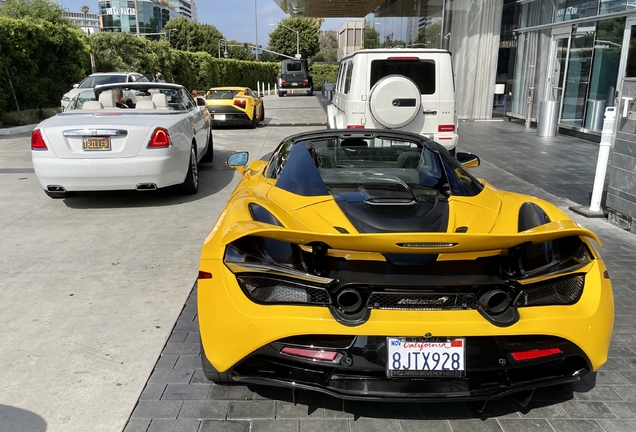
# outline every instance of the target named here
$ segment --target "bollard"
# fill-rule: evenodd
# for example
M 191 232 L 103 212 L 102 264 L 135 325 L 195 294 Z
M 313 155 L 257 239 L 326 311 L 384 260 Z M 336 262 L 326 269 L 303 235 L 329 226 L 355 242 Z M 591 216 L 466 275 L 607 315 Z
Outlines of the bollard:
M 270 93 L 270 84 L 268 81 L 267 90 L 267 94 L 269 97 Z
M 589 210 L 591 212 L 601 212 L 601 206 L 600 206 L 605 179 L 610 150 L 612 143 L 612 138 L 615 121 L 615 107 L 606 107 L 604 115 L 604 120 L 598 156 L 592 195 Z

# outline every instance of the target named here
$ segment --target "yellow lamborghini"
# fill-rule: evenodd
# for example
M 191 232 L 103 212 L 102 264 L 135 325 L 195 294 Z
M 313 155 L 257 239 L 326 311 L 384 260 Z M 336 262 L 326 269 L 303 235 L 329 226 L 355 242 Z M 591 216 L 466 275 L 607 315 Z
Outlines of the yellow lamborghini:
M 259 122 L 265 118 L 264 111 L 263 100 L 249 88 L 245 87 L 216 87 L 208 90 L 205 95 L 206 103 L 208 110 L 212 116 L 212 125 L 245 125 L 251 128 L 256 128 Z
M 606 363 L 614 318 L 613 294 L 606 266 L 592 244 L 600 240 L 549 202 L 521 194 L 502 191 L 471 175 L 465 167 L 479 165 L 478 157 L 460 152 L 454 159 L 444 147 L 421 136 L 392 130 L 323 130 L 291 136 L 283 140 L 269 160 L 248 161 L 247 152 L 231 154 L 226 162 L 243 176 L 203 245 L 198 280 L 198 309 L 204 374 L 214 382 L 253 383 L 319 391 L 342 398 L 396 400 L 487 400 L 515 392 L 526 404 L 535 388 L 575 381 Z

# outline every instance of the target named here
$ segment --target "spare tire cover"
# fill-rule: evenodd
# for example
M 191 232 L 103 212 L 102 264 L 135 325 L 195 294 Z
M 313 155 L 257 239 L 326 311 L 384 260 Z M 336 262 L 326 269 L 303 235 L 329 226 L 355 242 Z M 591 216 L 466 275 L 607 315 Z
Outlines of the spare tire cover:
M 372 117 L 379 123 L 387 128 L 399 128 L 407 125 L 415 119 L 421 109 L 421 97 L 419 89 L 415 83 L 410 79 L 401 75 L 388 75 L 377 82 L 371 90 L 369 97 L 369 106 Z

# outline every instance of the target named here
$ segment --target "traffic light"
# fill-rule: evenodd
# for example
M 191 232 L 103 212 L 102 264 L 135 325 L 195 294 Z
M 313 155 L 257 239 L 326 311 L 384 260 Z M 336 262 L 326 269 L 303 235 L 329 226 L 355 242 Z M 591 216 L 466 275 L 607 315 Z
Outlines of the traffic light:
M 247 52 L 248 50 L 248 44 L 246 43 L 243 44 L 244 52 Z

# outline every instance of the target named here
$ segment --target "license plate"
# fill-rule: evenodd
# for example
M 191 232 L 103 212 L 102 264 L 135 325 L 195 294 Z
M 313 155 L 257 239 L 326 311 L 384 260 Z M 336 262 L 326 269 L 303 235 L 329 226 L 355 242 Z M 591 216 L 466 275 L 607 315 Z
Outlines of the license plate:
M 388 337 L 387 342 L 387 352 L 386 373 L 389 378 L 406 377 L 461 377 L 465 375 L 465 338 L 426 339 L 422 338 L 396 338 Z
M 292 86 L 298 86 L 298 83 L 294 83 L 296 82 L 292 83 Z
M 225 121 L 226 117 L 226 115 L 224 114 L 214 114 L 213 118 L 215 119 L 213 120 L 218 120 Z
M 83 137 L 83 149 L 87 151 L 107 151 L 111 150 L 110 137 L 102 137 L 93 136 L 89 137 Z

